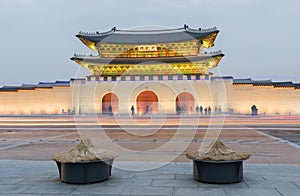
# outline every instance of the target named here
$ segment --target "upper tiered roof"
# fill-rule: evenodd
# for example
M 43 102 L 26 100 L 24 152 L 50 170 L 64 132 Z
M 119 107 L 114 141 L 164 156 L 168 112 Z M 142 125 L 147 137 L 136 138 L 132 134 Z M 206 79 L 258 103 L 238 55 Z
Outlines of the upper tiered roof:
M 100 33 L 99 32 L 93 33 L 88 33 L 80 32 L 75 36 L 77 37 L 86 44 L 87 40 L 89 42 L 97 43 L 101 42 L 111 44 L 148 44 L 163 43 L 182 42 L 191 40 L 196 39 L 200 40 L 213 34 L 217 34 L 219 31 L 216 27 L 208 29 L 194 29 L 190 28 L 186 25 L 182 28 L 171 29 L 155 30 L 120 30 L 115 27 L 110 30 L 111 31 Z

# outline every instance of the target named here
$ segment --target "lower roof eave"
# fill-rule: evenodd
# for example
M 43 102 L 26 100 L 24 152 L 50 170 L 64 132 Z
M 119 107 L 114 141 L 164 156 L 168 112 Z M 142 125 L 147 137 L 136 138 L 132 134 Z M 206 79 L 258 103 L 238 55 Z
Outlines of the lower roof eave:
M 96 64 L 138 64 L 142 63 L 147 64 L 168 63 L 190 63 L 199 61 L 203 61 L 211 59 L 221 57 L 221 58 L 225 55 L 223 54 L 215 54 L 213 55 L 190 56 L 185 56 L 165 57 L 155 57 L 127 58 L 119 58 L 121 57 L 113 58 L 106 58 L 96 57 L 92 58 L 88 57 L 72 57 L 71 60 L 78 62 L 84 62 Z

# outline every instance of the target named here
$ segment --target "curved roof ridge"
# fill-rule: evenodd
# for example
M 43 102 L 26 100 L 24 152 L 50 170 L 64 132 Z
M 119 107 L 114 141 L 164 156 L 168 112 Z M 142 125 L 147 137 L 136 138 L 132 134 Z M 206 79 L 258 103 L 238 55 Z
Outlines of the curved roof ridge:
M 181 32 L 188 31 L 186 32 L 199 33 L 204 32 L 217 31 L 217 27 L 216 26 L 211 28 L 202 28 L 196 29 L 188 27 L 190 26 L 184 25 L 184 27 L 175 28 L 157 29 L 152 29 L 154 30 L 148 29 L 143 30 L 125 29 L 118 29 L 115 27 L 114 26 L 111 30 L 103 32 L 99 32 L 97 31 L 92 33 L 88 32 L 84 32 L 80 31 L 78 34 L 78 35 L 89 36 L 102 36 L 109 35 L 115 33 L 133 33 L 131 34 L 138 33 L 164 33 Z
M 177 31 L 186 30 L 183 28 L 168 28 L 164 29 L 152 29 L 146 30 L 146 29 L 144 30 L 140 29 L 142 30 L 138 30 L 124 29 L 116 29 L 116 32 L 140 32 L 138 33 L 143 32 L 164 32 Z

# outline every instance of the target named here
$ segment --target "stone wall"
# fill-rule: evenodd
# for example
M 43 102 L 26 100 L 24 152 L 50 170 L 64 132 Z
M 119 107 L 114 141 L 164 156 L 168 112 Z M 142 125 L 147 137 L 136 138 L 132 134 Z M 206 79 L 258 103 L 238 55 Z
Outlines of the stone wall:
M 61 114 L 63 108 L 65 112 L 74 108 L 76 113 L 102 113 L 102 99 L 108 93 L 114 93 L 118 98 L 118 102 L 116 110 L 118 114 L 130 114 L 132 105 L 137 108 L 136 102 L 138 95 L 144 91 L 153 91 L 156 95 L 158 99 L 158 113 L 171 114 L 176 114 L 176 97 L 181 93 L 186 92 L 191 94 L 194 98 L 194 108 L 186 108 L 186 114 L 194 114 L 196 111 L 196 106 L 211 107 L 212 113 L 214 113 L 216 108 L 220 110 L 224 113 L 245 114 L 250 114 L 252 105 L 256 105 L 258 109 L 258 114 L 278 114 L 289 115 L 300 114 L 300 89 L 290 88 L 275 88 L 271 86 L 235 85 L 232 84 L 232 79 L 224 79 L 204 80 L 178 80 L 144 81 L 103 81 L 99 82 L 95 81 L 73 81 L 70 87 L 36 88 L 35 90 L 20 90 L 13 92 L 0 92 L 0 114 L 4 115 L 19 114 Z
M 63 108 L 67 113 L 68 109 L 72 110 L 72 102 L 71 95 L 72 97 L 72 92 L 70 87 L 54 87 L 52 88 L 37 88 L 34 90 L 20 90 L 13 92 L 0 92 L 0 114 L 4 115 L 27 114 L 25 115 L 32 114 L 61 114 Z

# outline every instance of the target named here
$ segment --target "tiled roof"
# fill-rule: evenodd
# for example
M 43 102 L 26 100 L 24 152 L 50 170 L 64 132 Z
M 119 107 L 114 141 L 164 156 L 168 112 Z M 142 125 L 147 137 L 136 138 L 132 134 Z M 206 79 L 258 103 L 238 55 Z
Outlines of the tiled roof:
M 21 86 L 7 86 L 5 85 L 1 87 L 0 90 L 1 91 L 17 91 L 17 89 Z
M 34 90 L 36 87 L 36 85 L 32 84 L 25 84 L 21 85 L 18 89 L 23 90 Z
M 253 84 L 251 78 L 247 78 L 249 79 L 233 79 L 233 84 Z
M 160 30 L 119 30 L 114 27 L 111 31 L 100 33 L 99 32 L 93 33 L 86 33 L 80 32 L 76 37 L 85 39 L 95 43 L 102 42 L 114 44 L 144 44 L 163 43 L 178 42 L 191 40 L 196 39 L 204 38 L 213 33 L 217 33 L 219 32 L 215 27 L 210 29 L 192 29 L 185 25 L 183 28 L 170 29 Z
M 252 81 L 254 86 L 272 86 L 273 84 L 272 80 L 254 80 Z
M 215 77 L 211 77 L 212 80 L 231 80 L 234 78 L 231 76 L 219 76 Z
M 236 85 L 245 85 L 262 86 L 273 86 L 275 88 L 291 88 L 300 89 L 300 83 L 297 83 L 297 84 L 290 81 L 278 82 L 274 82 L 271 80 L 253 80 L 249 78 L 245 79 L 233 79 L 233 84 Z
M 53 82 L 40 82 L 37 84 L 24 84 L 17 86 L 9 86 L 3 85 L 5 86 L 0 87 L 0 91 L 10 91 L 27 90 L 33 90 L 37 88 L 53 88 L 55 86 L 66 86 L 66 87 L 70 86 L 70 81 L 57 81 Z
M 290 82 L 273 82 L 273 86 L 276 87 L 295 87 L 294 84 L 295 83 L 293 83 L 289 81 Z

